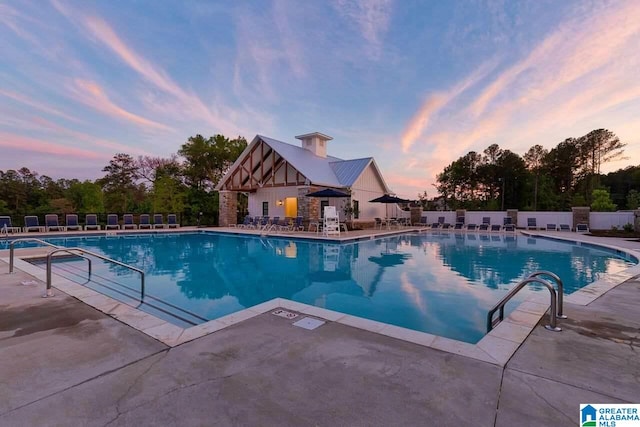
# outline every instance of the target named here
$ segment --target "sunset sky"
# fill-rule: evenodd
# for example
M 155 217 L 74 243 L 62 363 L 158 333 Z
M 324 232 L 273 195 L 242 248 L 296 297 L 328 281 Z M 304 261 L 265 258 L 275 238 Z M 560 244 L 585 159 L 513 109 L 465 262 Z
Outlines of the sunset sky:
M 317 131 L 333 136 L 328 153 L 341 158 L 375 157 L 390 187 L 401 197 L 414 198 L 425 189 L 433 197 L 435 177 L 445 166 L 471 150 L 481 151 L 493 143 L 522 155 L 535 143 L 550 149 L 569 136 L 578 137 L 596 128 L 608 128 L 627 143 L 626 159 L 606 165 L 605 172 L 640 162 L 640 1 L 407 1 L 403 0 L 255 1 L 16 1 L 0 0 L 0 170 L 26 167 L 54 178 L 96 179 L 114 154 L 169 156 L 194 134 L 254 137 L 257 133 L 297 145 L 296 135 Z

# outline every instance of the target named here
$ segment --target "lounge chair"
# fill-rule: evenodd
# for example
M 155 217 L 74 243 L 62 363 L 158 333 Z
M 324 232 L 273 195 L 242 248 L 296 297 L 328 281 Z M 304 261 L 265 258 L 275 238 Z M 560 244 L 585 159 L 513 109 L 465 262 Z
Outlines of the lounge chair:
M 69 231 L 73 230 L 80 231 L 83 229 L 81 225 L 79 225 L 78 219 L 78 215 L 76 214 L 68 214 L 65 216 L 65 220 L 66 230 Z
M 177 215 L 175 214 L 168 214 L 167 218 L 168 220 L 167 224 L 167 228 L 180 228 L 180 224 L 178 223 L 177 222 Z
M 101 230 L 101 226 L 97 223 L 97 215 L 95 214 L 86 214 L 85 219 L 85 230 Z
M 248 215 L 247 214 L 244 218 L 243 223 L 237 225 L 237 228 L 249 228 L 249 227 L 252 223 L 252 218 Z
M 136 229 L 139 227 L 134 223 L 134 219 L 132 214 L 124 214 L 123 217 L 123 223 L 122 228 L 123 230 L 130 229 Z
M 297 216 L 293 224 L 292 231 L 304 231 L 303 217 L 301 216 Z
M 427 227 L 428 223 L 428 218 L 425 216 L 420 218 L 420 222 L 416 225 L 418 225 L 422 227 Z
M 507 224 L 503 226 L 503 231 L 508 232 L 515 232 L 515 225 L 513 224 Z
M 23 231 L 26 233 L 32 231 L 43 232 L 45 229 L 45 227 L 39 225 L 39 220 L 37 216 L 25 216 L 24 219 L 24 224 Z
M 441 226 L 441 228 L 447 230 L 451 228 L 451 224 L 447 223 L 442 223 Z
M 139 218 L 139 229 L 152 229 L 152 225 L 150 222 L 150 215 L 148 214 L 141 214 Z
M 48 214 L 46 215 L 45 216 L 45 224 L 46 230 L 47 232 L 56 231 L 65 231 L 65 228 L 59 224 L 59 218 L 57 214 Z
M 153 228 L 162 228 L 164 229 L 166 225 L 164 222 L 163 215 L 161 214 L 154 214 L 153 217 Z
M 477 227 L 477 225 L 475 224 L 468 224 L 466 228 L 469 231 L 476 231 Z
M 490 227 L 490 224 L 488 223 L 484 223 L 484 222 L 478 226 L 478 230 L 481 231 L 488 231 Z
M 502 226 L 501 226 L 498 224 L 491 224 L 490 229 L 491 232 L 498 232 L 502 230 L 502 227 L 506 227 L 506 225 Z
M 441 223 L 437 222 L 433 222 L 435 223 L 432 223 L 430 228 L 433 229 L 437 229 L 441 227 Z
M 538 229 L 537 224 L 536 218 L 527 218 L 527 230 L 533 229 L 536 230 Z
M 483 217 L 482 220 L 482 224 L 490 225 L 491 223 L 491 218 L 489 217 Z
M 557 231 L 557 225 L 555 224 L 547 224 L 546 226 L 546 230 L 549 231 Z
M 571 226 L 570 228 L 569 224 L 560 224 L 559 229 L 559 231 L 565 231 L 570 232 L 571 230 Z
M 118 222 L 118 215 L 116 214 L 108 214 L 107 217 L 107 222 L 105 226 L 105 230 L 115 229 L 119 230 L 120 226 Z
M 462 230 L 464 226 L 464 223 L 460 222 L 456 222 L 456 224 L 454 226 L 454 230 Z
M 587 233 L 589 232 L 589 228 L 587 224 L 582 223 L 576 225 L 576 232 L 579 233 Z
M 12 221 L 10 216 L 0 216 L 0 232 L 13 233 L 18 233 L 21 231 L 20 227 L 15 227 L 12 225 Z

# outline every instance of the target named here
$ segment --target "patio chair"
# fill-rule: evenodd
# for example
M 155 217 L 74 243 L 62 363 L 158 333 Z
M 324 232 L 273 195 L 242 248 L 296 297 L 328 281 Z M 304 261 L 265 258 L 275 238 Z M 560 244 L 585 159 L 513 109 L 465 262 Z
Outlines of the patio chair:
M 560 224 L 559 227 L 559 231 L 565 231 L 570 232 L 571 230 L 571 226 L 570 228 L 569 224 Z
M 119 230 L 121 228 L 120 227 L 117 214 L 108 214 L 107 217 L 107 222 L 105 226 L 105 230 L 115 229 Z
M 97 223 L 97 215 L 95 214 L 86 214 L 85 219 L 85 231 L 88 230 L 101 230 L 101 226 Z
M 546 226 L 546 230 L 549 231 L 557 231 L 557 225 L 555 224 L 547 224 Z
M 441 223 L 441 228 L 445 230 L 447 230 L 451 228 L 451 224 L 447 223 Z
M 247 214 L 244 218 L 243 223 L 237 225 L 237 228 L 249 228 L 252 222 L 252 218 L 248 215 Z
M 167 224 L 167 228 L 180 228 L 180 224 L 178 223 L 177 222 L 177 215 L 175 214 L 168 214 L 167 218 L 168 220 Z
M 46 230 L 47 232 L 56 231 L 64 231 L 65 229 L 64 227 L 59 224 L 59 218 L 57 214 L 49 214 L 45 215 L 45 224 Z
M 303 217 L 301 216 L 297 216 L 293 224 L 292 230 L 295 231 L 304 231 Z
M 462 230 L 464 225 L 464 223 L 460 222 L 456 222 L 456 224 L 454 226 L 454 230 Z
M 66 230 L 69 231 L 73 230 L 78 231 L 82 231 L 83 227 L 79 224 L 78 219 L 78 215 L 76 214 L 66 214 L 65 219 Z
M 508 232 L 515 232 L 516 229 L 514 224 L 507 224 L 503 226 L 503 231 Z
M 20 227 L 15 227 L 12 225 L 12 221 L 10 216 L 0 216 L 0 232 L 13 233 L 18 233 L 21 231 Z
M 148 214 L 141 214 L 139 218 L 139 229 L 152 229 L 152 225 L 150 222 L 150 215 Z
M 482 220 L 482 224 L 485 224 L 490 225 L 491 223 L 491 218 L 489 217 L 483 217 Z
M 437 229 L 441 227 L 441 223 L 439 222 L 436 222 L 432 223 L 430 228 L 433 229 Z
M 501 226 L 498 224 L 491 224 L 490 229 L 491 232 L 500 232 L 504 226 L 505 228 L 506 226 L 507 225 Z
M 34 230 L 39 232 L 43 232 L 46 228 L 42 226 L 40 226 L 38 217 L 36 216 L 25 216 L 24 219 L 24 224 L 23 231 L 26 233 Z
M 488 231 L 490 227 L 490 223 L 486 223 L 484 222 L 478 226 L 478 230 L 481 231 Z
M 527 218 L 527 230 L 533 229 L 536 230 L 538 229 L 537 224 L 536 218 Z
M 161 214 L 154 214 L 153 219 L 153 227 L 154 229 L 159 228 L 163 228 L 163 230 L 166 226 L 164 223 L 163 215 Z
M 427 227 L 428 223 L 428 218 L 426 216 L 424 217 L 421 216 L 419 223 L 417 225 L 421 226 L 422 227 Z
M 477 225 L 472 223 L 471 223 L 466 226 L 467 231 L 476 231 L 477 227 Z
M 443 216 L 439 216 L 438 219 L 438 223 L 441 225 L 445 223 L 445 217 Z
M 377 217 L 375 218 L 374 219 L 374 229 L 378 229 L 376 228 L 382 229 L 383 223 L 382 219 L 378 217 Z
M 506 225 L 514 223 L 512 222 L 512 218 L 510 217 L 504 217 L 503 220 L 503 226 Z
M 132 214 L 124 214 L 123 217 L 123 223 L 122 228 L 123 230 L 130 229 L 136 229 L 139 227 L 134 223 L 134 219 Z
M 576 224 L 576 232 L 579 233 L 587 233 L 589 232 L 589 228 L 587 224 L 582 223 L 580 224 Z

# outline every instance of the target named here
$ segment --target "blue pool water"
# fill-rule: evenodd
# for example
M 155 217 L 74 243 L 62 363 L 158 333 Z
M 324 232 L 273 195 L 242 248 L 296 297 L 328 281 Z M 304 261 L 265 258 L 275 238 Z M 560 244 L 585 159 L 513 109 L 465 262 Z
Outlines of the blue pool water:
M 566 295 L 598 279 L 601 274 L 618 272 L 634 264 L 630 258 L 592 246 L 578 246 L 556 241 L 518 236 L 436 233 L 409 234 L 344 244 L 332 244 L 305 240 L 265 238 L 207 233 L 164 234 L 47 239 L 57 245 L 83 247 L 142 269 L 146 272 L 146 298 L 141 308 L 182 326 L 203 322 L 279 297 L 403 327 L 472 343 L 476 342 L 485 334 L 487 311 L 515 284 L 536 270 L 548 270 L 557 273 L 563 281 Z M 121 300 L 133 302 L 139 297 L 139 276 L 121 268 L 94 261 L 94 275 L 87 285 Z M 77 282 L 86 282 L 86 265 L 79 261 L 55 263 L 55 271 Z M 549 292 L 543 289 L 533 287 L 524 291 L 507 307 L 507 312 L 533 292 Z

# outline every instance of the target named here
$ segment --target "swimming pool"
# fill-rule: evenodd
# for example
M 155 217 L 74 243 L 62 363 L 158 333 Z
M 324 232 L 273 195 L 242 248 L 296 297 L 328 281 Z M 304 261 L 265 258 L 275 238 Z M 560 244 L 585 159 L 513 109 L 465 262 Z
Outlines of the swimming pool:
M 280 297 L 365 318 L 471 343 L 475 343 L 486 334 L 486 312 L 516 283 L 534 271 L 544 269 L 557 273 L 563 281 L 566 295 L 598 279 L 602 274 L 615 273 L 634 265 L 635 261 L 625 255 L 593 246 L 568 244 L 548 239 L 523 236 L 444 233 L 414 233 L 341 244 L 295 239 L 265 238 L 204 232 L 61 238 L 47 238 L 54 245 L 83 247 L 142 269 L 146 272 L 146 297 L 141 309 L 184 327 L 214 319 Z M 135 303 L 139 295 L 139 275 L 111 265 L 94 262 L 93 280 L 85 285 L 117 299 Z M 77 282 L 86 282 L 86 268 L 79 260 L 56 263 L 54 271 Z M 532 293 L 547 291 L 532 286 L 518 295 L 507 307 L 507 312 Z

